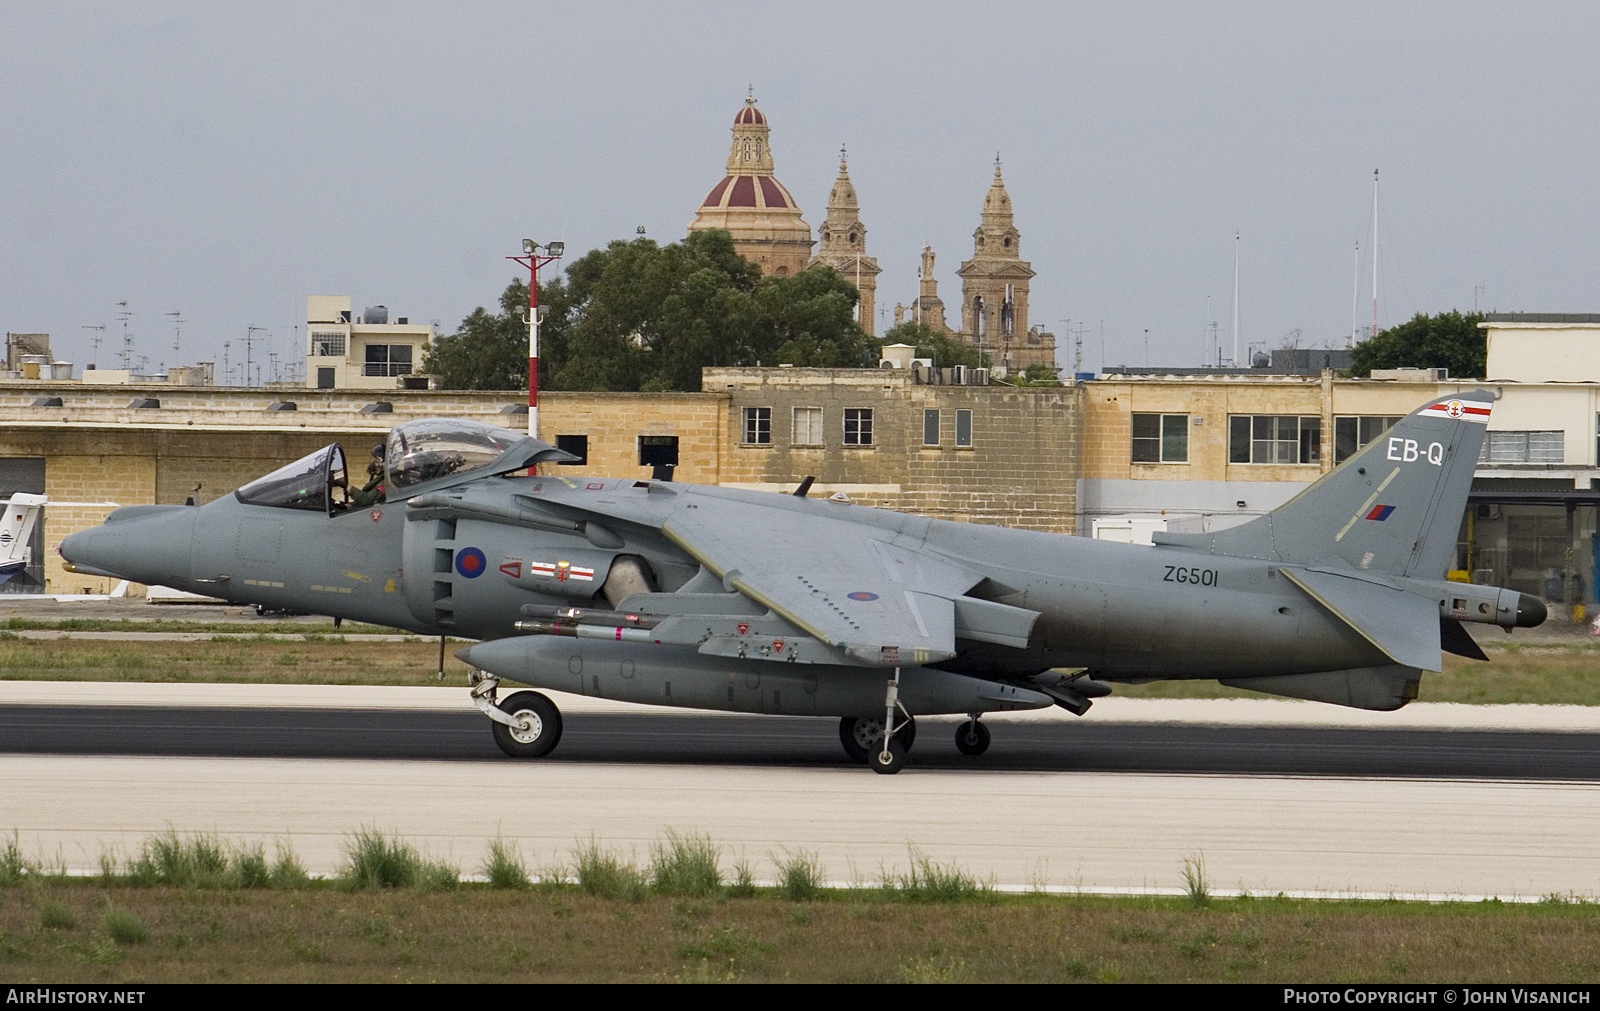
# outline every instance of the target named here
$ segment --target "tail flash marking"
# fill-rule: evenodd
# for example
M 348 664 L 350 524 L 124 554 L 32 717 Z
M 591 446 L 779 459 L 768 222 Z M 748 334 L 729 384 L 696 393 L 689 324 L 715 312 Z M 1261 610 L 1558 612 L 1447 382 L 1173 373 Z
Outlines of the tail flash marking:
M 1467 420 L 1487 425 L 1492 405 L 1485 403 L 1453 399 L 1436 403 L 1420 412 L 1421 416 L 1444 417 L 1459 420 Z
M 1396 466 L 1392 471 L 1340 530 L 1335 537 L 1335 541 L 1341 541 L 1358 520 L 1366 516 L 1387 486 L 1399 475 L 1401 468 Z
M 1385 505 L 1378 505 L 1373 507 L 1372 511 L 1366 515 L 1366 519 L 1380 522 L 1386 520 L 1389 516 L 1395 510 L 1395 506 Z

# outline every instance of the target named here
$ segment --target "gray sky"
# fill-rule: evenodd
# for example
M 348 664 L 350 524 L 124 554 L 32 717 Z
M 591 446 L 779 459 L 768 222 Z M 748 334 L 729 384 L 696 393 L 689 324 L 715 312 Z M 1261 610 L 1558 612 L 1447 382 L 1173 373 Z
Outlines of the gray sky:
M 658 241 L 676 241 L 724 167 L 731 122 L 750 84 L 772 124 L 777 173 L 818 227 L 842 143 L 847 144 L 884 309 L 914 296 L 920 245 L 934 244 L 942 293 L 952 312 L 997 150 L 1033 269 L 1032 319 L 1059 333 L 1062 366 L 1073 365 L 1065 318 L 1085 322 L 1084 367 L 1108 363 L 1144 364 L 1146 328 L 1152 364 L 1199 364 L 1210 319 L 1231 356 L 1234 231 L 1242 232 L 1241 341 L 1277 344 L 1296 327 L 1307 344 L 1341 343 L 1351 326 L 1356 241 L 1363 255 L 1360 316 L 1369 322 L 1372 171 L 1381 168 L 1379 326 L 1450 308 L 1598 312 L 1600 98 L 1600 7 L 1576 3 L 1178 4 L 451 4 L 7 3 L 0 16 L 0 329 L 51 332 L 58 358 L 90 361 L 89 325 L 108 325 L 99 363 L 112 368 L 122 343 L 116 301 L 129 301 L 137 353 L 168 365 L 241 354 L 247 326 L 268 327 L 271 350 L 298 359 L 307 293 L 339 294 L 449 329 L 504 288 L 522 238 L 564 239 L 575 254 L 645 228 Z M 183 349 L 174 356 L 170 310 L 183 311 Z

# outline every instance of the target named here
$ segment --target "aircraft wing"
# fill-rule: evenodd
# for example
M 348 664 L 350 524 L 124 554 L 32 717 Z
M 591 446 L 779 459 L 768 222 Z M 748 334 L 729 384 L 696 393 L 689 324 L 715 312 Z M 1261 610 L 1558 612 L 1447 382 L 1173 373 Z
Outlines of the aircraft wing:
M 1037 613 L 964 596 L 984 575 L 943 558 L 894 543 L 897 531 L 791 508 L 771 507 L 691 493 L 660 527 L 667 537 L 732 587 L 857 662 L 878 667 L 933 663 L 956 655 L 956 634 L 1023 647 Z

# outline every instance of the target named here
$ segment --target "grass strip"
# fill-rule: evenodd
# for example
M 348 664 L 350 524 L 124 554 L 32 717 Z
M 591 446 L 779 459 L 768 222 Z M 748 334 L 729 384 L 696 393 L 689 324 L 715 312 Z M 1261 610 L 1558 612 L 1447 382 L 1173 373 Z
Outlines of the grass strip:
M 286 843 L 268 867 L 264 848 L 171 831 L 152 837 L 125 863 L 105 856 L 101 878 L 70 877 L 24 858 L 15 843 L 0 849 L 16 873 L 0 885 L 0 967 L 32 982 L 296 981 L 300 982 L 491 981 L 1163 982 L 1582 983 L 1600 973 L 1600 904 L 1552 895 L 1535 904 L 1296 899 L 1280 896 L 1224 898 L 1211 893 L 1200 854 L 1183 860 L 1184 895 L 1123 897 L 996 893 L 960 867 L 939 864 L 912 850 L 907 871 L 885 871 L 877 883 L 849 889 L 826 888 L 814 853 L 772 854 L 778 884 L 755 886 L 746 864 L 724 885 L 718 847 L 708 836 L 672 832 L 651 847 L 648 868 L 593 839 L 575 844 L 571 866 L 533 882 L 515 845 L 498 838 L 488 843 L 483 882 L 461 883 L 453 866 L 431 862 L 405 840 L 366 827 L 350 835 L 344 869 L 332 879 L 310 880 Z

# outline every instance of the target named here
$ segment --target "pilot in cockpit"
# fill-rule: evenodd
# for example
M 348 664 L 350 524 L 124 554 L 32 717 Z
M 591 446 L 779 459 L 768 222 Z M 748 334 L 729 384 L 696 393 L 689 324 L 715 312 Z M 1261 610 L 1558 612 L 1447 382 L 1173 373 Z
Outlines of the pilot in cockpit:
M 385 446 L 380 444 L 373 447 L 372 456 L 367 469 L 369 480 L 364 487 L 351 493 L 350 500 L 353 508 L 367 508 L 384 502 L 386 498 L 384 453 Z

